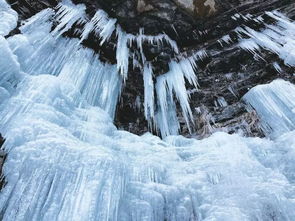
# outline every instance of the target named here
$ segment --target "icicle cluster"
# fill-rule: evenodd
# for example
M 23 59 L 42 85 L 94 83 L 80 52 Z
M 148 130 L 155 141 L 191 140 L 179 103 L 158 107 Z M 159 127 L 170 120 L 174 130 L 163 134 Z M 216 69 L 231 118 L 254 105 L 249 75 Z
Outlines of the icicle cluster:
M 155 122 L 160 129 L 162 136 L 166 136 L 172 134 L 177 134 L 179 129 L 179 124 L 177 118 L 177 116 L 174 99 L 174 94 L 178 101 L 182 110 L 183 116 L 189 129 L 190 122 L 193 122 L 193 117 L 189 102 L 189 95 L 186 89 L 185 84 L 185 79 L 192 85 L 197 86 L 197 80 L 194 68 L 196 68 L 195 60 L 191 57 L 178 62 L 171 61 L 169 65 L 169 72 L 157 78 L 156 89 L 158 102 L 159 112 L 157 116 L 159 122 Z
M 285 65 L 291 66 L 295 66 L 295 23 L 291 21 L 286 16 L 276 11 L 271 12 L 266 12 L 267 15 L 277 21 L 276 23 L 271 25 L 266 25 L 266 28 L 262 31 L 256 31 L 248 27 L 241 27 L 237 29 L 237 33 L 242 34 L 250 37 L 247 39 L 245 39 L 241 36 L 242 39 L 240 43 L 240 47 L 244 48 L 252 53 L 257 56 L 259 56 L 259 51 L 262 49 L 266 49 L 276 54 L 284 61 Z M 263 22 L 263 19 L 255 19 L 259 22 Z
M 122 78 L 118 75 L 116 65 L 104 64 L 99 60 L 99 56 L 92 51 L 81 46 L 78 39 L 64 38 L 60 36 L 76 22 L 84 18 L 84 6 L 80 5 L 76 6 L 71 4 L 66 1 L 66 5 L 64 2 L 59 5 L 57 13 L 50 9 L 43 10 L 24 23 L 20 28 L 23 33 L 12 37 L 8 40 L 10 46 L 19 59 L 21 67 L 25 72 L 31 75 L 38 75 L 47 73 L 56 76 L 67 82 L 72 82 L 80 92 L 82 97 L 81 106 L 89 105 L 98 106 L 108 112 L 111 117 L 114 117 L 115 112 L 118 99 L 121 92 Z M 52 32 L 53 20 L 57 16 L 59 23 Z
M 152 65 L 146 59 L 143 50 L 144 44 L 162 47 L 166 44 L 170 46 L 175 53 L 179 53 L 177 44 L 166 35 L 162 34 L 155 36 L 145 35 L 142 28 L 137 35 L 127 33 L 116 23 L 116 19 L 112 19 L 102 10 L 98 10 L 90 21 L 86 16 L 84 4 L 75 5 L 69 0 L 63 0 L 55 10 L 46 9 L 24 22 L 20 29 L 23 34 L 14 36 L 8 40 L 14 52 L 19 58 L 22 69 L 30 75 L 37 75 L 47 73 L 55 76 L 59 76 L 64 80 L 73 82 L 79 89 L 84 98 L 89 104 L 99 106 L 109 112 L 110 116 L 114 116 L 117 101 L 121 90 L 122 84 L 128 78 L 129 59 L 133 58 L 133 65 L 142 69 L 144 84 L 144 102 L 145 118 L 149 121 L 149 128 L 158 128 L 163 136 L 178 133 L 179 125 L 177 118 L 174 97 L 179 102 L 187 125 L 192 121 L 192 113 L 189 104 L 189 98 L 185 85 L 186 80 L 196 88 L 197 84 L 195 73 L 195 58 L 205 55 L 201 53 L 186 59 L 180 58 L 181 62 L 172 61 L 169 66 L 171 71 L 154 80 Z M 98 37 L 101 45 L 109 41 L 112 36 L 117 39 L 117 49 L 116 53 L 117 65 L 115 66 L 100 63 L 98 56 L 89 50 L 82 47 L 81 43 L 88 38 L 91 33 Z M 69 39 L 61 36 L 76 24 L 84 28 L 79 34 L 81 39 Z M 141 58 L 137 58 L 130 51 L 131 46 L 137 48 Z M 56 25 L 53 27 L 53 20 Z M 5 7 L 9 7 L 6 3 Z
M 80 35 L 80 44 L 83 40 L 87 39 L 90 33 L 94 32 L 101 40 L 100 44 L 103 44 L 109 40 L 114 32 L 117 37 L 117 48 L 116 53 L 117 69 L 125 82 L 128 76 L 129 60 L 131 56 L 133 59 L 133 66 L 142 68 L 145 89 L 144 102 L 145 117 L 149 122 L 150 129 L 154 126 L 158 127 L 162 135 L 166 136 L 170 134 L 177 134 L 179 128 L 177 119 L 174 98 L 175 95 L 181 106 L 185 120 L 189 128 L 189 122 L 192 121 L 192 113 L 189 105 L 188 96 L 185 85 L 185 79 L 192 85 L 197 86 L 197 83 L 195 75 L 195 63 L 194 59 L 199 56 L 195 56 L 185 59 L 178 63 L 171 62 L 170 67 L 171 71 L 164 75 L 163 80 L 157 79 L 157 82 L 163 81 L 162 82 L 163 89 L 156 90 L 157 92 L 157 96 L 154 95 L 153 67 L 146 60 L 143 50 L 143 44 L 154 45 L 158 47 L 163 47 L 165 41 L 172 49 L 176 53 L 180 53 L 179 52 L 176 42 L 170 39 L 166 34 L 162 34 L 155 36 L 145 35 L 143 29 L 140 29 L 138 35 L 128 34 L 123 31 L 120 25 L 116 24 L 116 19 L 111 19 L 103 10 L 98 10 L 92 19 L 85 24 L 82 32 Z M 133 46 L 137 48 L 140 53 L 140 58 L 135 58 L 130 52 L 129 48 Z M 167 107 L 166 103 L 169 103 L 171 113 L 174 117 L 170 120 L 166 115 Z M 62 12 L 57 12 L 60 14 L 68 9 L 69 5 L 59 7 Z M 83 18 L 83 13 L 80 12 L 79 16 L 74 16 L 77 20 Z M 76 12 L 76 8 L 73 12 L 69 13 L 68 17 Z M 159 101 L 155 105 L 155 96 Z M 166 129 L 168 128 L 174 128 L 173 131 Z M 170 123 L 174 123 L 174 127 L 171 127 Z M 167 90 L 165 93 L 160 90 Z M 198 55 L 202 58 L 202 53 Z M 165 127 L 158 125 L 164 125 L 168 125 Z M 172 70 L 176 67 L 177 71 Z M 77 11 L 81 11 L 79 7 Z M 73 25 L 71 21 L 69 25 Z M 60 31 L 58 28 L 56 31 Z

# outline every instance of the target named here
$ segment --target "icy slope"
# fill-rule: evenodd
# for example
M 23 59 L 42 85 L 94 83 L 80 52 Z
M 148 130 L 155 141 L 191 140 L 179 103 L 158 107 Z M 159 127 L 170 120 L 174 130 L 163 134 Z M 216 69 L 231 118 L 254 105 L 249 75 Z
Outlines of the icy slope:
M 272 127 L 278 135 L 272 139 L 249 138 L 223 133 L 216 133 L 211 137 L 200 141 L 179 136 L 168 136 L 163 140 L 150 134 L 139 136 L 116 129 L 112 122 L 123 79 L 115 65 L 102 64 L 93 52 L 80 46 L 78 39 L 69 39 L 61 37 L 61 33 L 69 28 L 67 25 L 59 26 L 51 33 L 51 20 L 55 13 L 50 8 L 35 16 L 21 28 L 22 33 L 8 38 L 0 37 L 0 51 L 3 56 L 0 61 L 0 94 L 1 98 L 0 111 L 0 131 L 6 139 L 4 147 L 8 155 L 3 170 L 5 185 L 0 194 L 0 219 L 5 220 L 49 220 L 117 220 L 121 221 L 138 220 L 152 221 L 219 220 L 293 220 L 295 216 L 295 188 L 294 183 L 295 131 L 289 127 L 281 133 L 280 127 Z M 285 90 L 294 90 L 294 86 L 283 81 L 278 81 L 262 87 L 264 96 L 257 96 L 256 91 L 260 91 L 259 87 L 248 94 L 247 101 L 261 114 L 271 122 L 274 116 L 279 125 L 280 119 L 277 114 L 293 118 L 293 113 L 290 109 L 290 96 L 286 95 Z M 157 80 L 156 86 L 163 94 L 168 93 L 168 100 L 160 99 L 164 114 L 174 105 L 168 101 L 174 91 L 182 102 L 182 108 L 190 116 L 183 84 L 176 84 L 175 81 L 183 83 L 184 74 L 193 72 L 185 60 L 176 64 L 171 62 L 171 71 Z M 65 6 L 62 11 L 68 24 L 81 15 L 80 11 L 70 10 Z M 147 91 L 153 91 L 150 66 L 146 66 L 144 76 Z M 146 96 L 147 118 L 153 116 L 153 97 Z M 276 112 L 271 111 L 270 115 L 263 114 L 267 109 L 267 102 L 277 102 Z M 158 121 L 165 130 L 172 129 L 164 122 Z M 185 76 L 194 84 L 194 79 L 190 73 Z M 161 118 L 174 116 L 173 110 Z
M 81 96 L 75 89 L 75 85 L 63 82 L 59 77 L 47 75 L 29 76 L 18 86 L 17 91 L 2 108 L 1 116 L 5 116 L 5 125 L 2 129 L 7 140 L 5 146 L 8 156 L 4 168 L 4 175 L 7 183 L 0 196 L 0 206 L 3 220 L 213 220 L 292 220 L 295 209 L 293 177 L 294 131 L 274 141 L 218 133 L 207 139 L 200 141 L 178 137 L 168 137 L 165 142 L 149 134 L 140 137 L 123 131 L 116 130 L 107 114 L 99 108 L 86 105 L 81 109 L 77 105 Z
M 24 81 L 18 85 L 17 91 L 2 108 L 1 115 L 5 123 L 2 129 L 7 140 L 5 146 L 8 156 L 4 169 L 4 173 L 7 183 L 1 194 L 0 205 L 4 220 L 165 220 L 253 220 L 269 220 L 271 216 L 281 220 L 290 220 L 294 215 L 295 205 L 291 155 L 294 151 L 294 133 L 282 137 L 275 141 L 247 138 L 220 133 L 201 141 L 179 137 L 168 137 L 165 141 L 148 134 L 141 137 L 122 131 L 116 130 L 107 114 L 99 108 L 90 106 L 79 108 L 81 94 L 75 90 L 76 86 L 65 82 L 59 77 L 47 75 L 26 76 Z

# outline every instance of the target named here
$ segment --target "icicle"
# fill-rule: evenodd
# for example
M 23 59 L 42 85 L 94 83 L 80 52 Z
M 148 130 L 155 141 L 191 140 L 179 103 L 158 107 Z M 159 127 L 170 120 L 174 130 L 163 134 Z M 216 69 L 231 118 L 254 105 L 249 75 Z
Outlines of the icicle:
M 150 45 L 155 45 L 162 48 L 164 40 L 172 49 L 173 49 L 175 53 L 179 53 L 179 50 L 176 42 L 174 41 L 165 34 L 160 34 L 155 36 L 147 35 L 144 34 L 144 30 L 142 27 L 139 31 L 138 35 L 137 35 L 133 37 L 135 40 L 140 51 L 143 63 L 145 62 L 145 58 L 142 47 L 145 42 L 149 44 Z
M 46 34 L 50 32 L 52 27 L 52 20 L 55 14 L 54 10 L 52 9 L 44 9 L 27 20 L 23 22 L 20 28 L 19 28 L 22 33 L 28 35 L 32 35 L 38 31 L 42 33 L 46 32 Z
M 52 35 L 56 37 L 57 38 L 67 31 L 77 22 L 81 22 L 85 20 L 85 10 L 86 8 L 84 4 L 75 5 L 69 0 L 63 0 L 62 2 L 58 4 L 57 8 L 58 10 L 56 13 L 55 18 L 58 23 L 59 23 L 52 32 Z
M 278 73 L 282 73 L 282 69 L 278 63 L 277 62 L 273 62 L 273 66 L 276 70 Z
M 258 32 L 248 27 L 242 28 L 238 28 L 236 31 L 237 33 L 242 34 L 249 36 L 249 39 L 241 39 L 240 46 L 244 49 L 248 50 L 257 56 L 257 52 L 262 48 L 268 50 L 278 55 L 283 60 L 286 65 L 291 66 L 295 66 L 295 55 L 294 51 L 295 47 L 295 24 L 287 18 L 278 12 L 274 11 L 275 12 L 267 12 L 266 14 L 271 17 L 277 20 L 277 23 L 272 25 L 266 25 L 266 28 L 263 30 Z
M 144 103 L 145 113 L 145 117 L 148 121 L 151 127 L 152 122 L 154 119 L 154 87 L 153 76 L 153 72 L 151 64 L 150 65 L 149 63 L 144 66 L 143 74 L 144 84 Z
M 107 14 L 102 10 L 98 10 L 93 17 L 90 22 L 89 22 L 85 25 L 84 30 L 82 34 L 81 41 L 87 38 L 90 32 L 94 31 L 97 36 L 101 39 L 100 45 L 101 45 L 106 41 L 108 41 L 114 31 L 116 27 L 115 25 L 117 20 L 115 19 L 109 19 Z
M 173 101 L 173 95 L 171 89 L 168 88 L 167 81 L 167 75 L 163 75 L 158 77 L 157 78 L 156 86 L 157 96 L 158 106 L 159 110 L 157 111 L 156 118 L 156 123 L 157 129 L 158 127 L 160 131 L 162 136 L 165 137 L 171 135 L 177 135 L 179 130 L 179 123 L 177 118 L 176 109 L 175 105 Z
M 223 47 L 223 43 L 228 44 L 232 42 L 232 40 L 230 36 L 231 35 L 227 35 L 223 36 L 219 41 L 218 39 L 219 44 Z
M 159 99 L 160 114 L 158 114 L 157 121 L 160 120 L 164 126 L 160 128 L 162 136 L 169 135 L 169 127 L 173 128 L 173 135 L 178 129 L 176 130 L 178 123 L 171 127 L 169 124 L 172 117 L 173 121 L 171 122 L 178 122 L 176 116 L 176 110 L 172 109 L 176 107 L 173 101 L 173 94 L 175 95 L 180 104 L 184 118 L 189 130 L 190 130 L 190 122 L 193 122 L 193 117 L 191 109 L 189 103 L 189 94 L 186 89 L 185 84 L 185 77 L 189 83 L 197 87 L 197 80 L 194 69 L 195 65 L 194 60 L 190 59 L 184 59 L 178 63 L 174 61 L 170 62 L 169 67 L 170 71 L 167 73 L 157 78 L 157 88 L 156 86 L 157 95 L 158 101 Z M 170 117 L 169 117 L 164 113 L 169 111 Z M 156 124 L 159 125 L 159 123 Z
M 117 32 L 118 38 L 116 55 L 117 63 L 117 67 L 119 72 L 122 76 L 124 80 L 125 81 L 126 81 L 128 73 L 129 59 L 129 49 L 127 43 L 128 45 L 128 36 L 125 32 L 121 30 L 120 26 L 117 26 Z
M 180 104 L 184 118 L 189 128 L 189 119 L 193 120 L 192 112 L 189 103 L 189 99 L 187 91 L 185 85 L 185 73 L 181 71 L 181 66 L 175 62 L 173 61 L 169 64 L 170 70 L 166 75 L 167 84 L 170 91 L 175 93 L 175 95 Z M 189 79 L 192 83 L 193 80 L 190 78 L 193 77 L 189 75 Z

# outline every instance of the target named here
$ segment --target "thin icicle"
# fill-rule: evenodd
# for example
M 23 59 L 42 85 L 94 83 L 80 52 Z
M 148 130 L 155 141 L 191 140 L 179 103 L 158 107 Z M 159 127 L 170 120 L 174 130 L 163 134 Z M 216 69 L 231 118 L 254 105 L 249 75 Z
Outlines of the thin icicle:
M 57 38 L 67 31 L 77 22 L 79 23 L 84 22 L 85 18 L 85 10 L 86 8 L 84 4 L 75 5 L 69 0 L 63 0 L 62 2 L 58 4 L 57 8 L 58 10 L 56 13 L 55 18 L 58 23 L 59 23 L 52 32 L 53 33 L 51 34 Z
M 97 35 L 98 35 L 101 40 L 100 45 L 101 45 L 110 38 L 116 27 L 115 25 L 117 20 L 115 19 L 110 19 L 106 13 L 102 10 L 98 10 L 90 22 L 93 26 L 93 29 L 96 34 Z
M 149 63 L 144 66 L 143 74 L 144 84 L 144 100 L 145 118 L 149 121 L 150 127 L 154 117 L 154 87 L 153 76 L 153 72 L 151 64 L 150 65 Z
M 117 26 L 117 32 L 118 38 L 116 55 L 117 63 L 117 68 L 119 72 L 122 76 L 124 80 L 125 81 L 126 81 L 128 73 L 129 59 L 129 49 L 127 43 L 128 45 L 128 36 L 125 32 L 121 30 L 120 26 Z

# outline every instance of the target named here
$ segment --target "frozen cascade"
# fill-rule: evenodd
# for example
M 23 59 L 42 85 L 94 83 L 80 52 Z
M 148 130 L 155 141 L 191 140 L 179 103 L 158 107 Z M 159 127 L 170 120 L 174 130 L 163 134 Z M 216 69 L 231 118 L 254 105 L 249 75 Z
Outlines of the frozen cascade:
M 269 84 L 257 86 L 251 90 L 244 96 L 244 100 L 249 104 L 249 108 L 252 109 L 254 108 L 259 115 L 262 124 L 262 128 L 266 133 L 272 137 L 278 137 L 283 134 L 287 132 L 291 131 L 295 129 L 295 86 L 292 84 L 283 80 L 276 80 Z
M 1 130 L 7 138 L 4 149 L 9 153 L 4 168 L 4 174 L 7 183 L 0 196 L 0 209 L 4 220 L 180 220 L 268 220 L 275 216 L 279 220 L 290 220 L 295 216 L 294 188 L 286 166 L 292 166 L 293 159 L 287 158 L 283 161 L 272 160 L 275 151 L 285 157 L 278 149 L 281 145 L 292 154 L 294 147 L 287 144 L 294 143 L 294 133 L 272 141 L 256 138 L 246 138 L 218 132 L 211 137 L 201 141 L 175 136 L 168 137 L 163 141 L 149 134 L 140 137 L 126 132 L 117 130 L 106 113 L 99 108 L 90 106 L 79 107 L 81 96 L 73 84 L 65 81 L 56 76 L 45 75 L 29 76 L 18 86 L 17 91 L 7 103 L 1 106 L 1 116 L 6 116 L 13 111 L 13 118 L 6 119 Z M 275 165 L 283 170 L 279 171 L 270 169 Z
M 73 82 L 80 91 L 82 96 L 89 104 L 100 107 L 109 113 L 110 117 L 114 117 L 117 102 L 121 93 L 122 79 L 118 74 L 116 69 L 116 65 L 104 64 L 99 60 L 99 56 L 95 54 L 92 50 L 84 48 L 79 44 L 79 40 L 60 37 L 56 38 L 50 31 L 52 27 L 52 18 L 55 16 L 53 10 L 45 10 L 37 14 L 27 21 L 24 24 L 20 29 L 22 33 L 11 37 L 7 40 L 13 52 L 19 59 L 22 70 L 31 75 L 38 75 L 46 73 L 57 76 L 64 80 Z M 58 30 L 53 31 L 59 35 Z M 61 32 L 65 32 L 62 28 Z
M 140 136 L 116 129 L 112 122 L 112 117 L 120 92 L 123 79 L 117 72 L 116 65 L 103 64 L 93 52 L 80 46 L 80 39 L 67 39 L 59 35 L 71 21 L 54 34 L 50 33 L 51 27 L 51 20 L 55 15 L 52 10 L 45 10 L 26 22 L 21 29 L 22 33 L 8 38 L 0 37 L 0 53 L 5 55 L 0 61 L 0 97 L 6 99 L 0 101 L 0 131 L 6 139 L 3 148 L 8 155 L 3 169 L 6 184 L 0 194 L 0 219 L 9 221 L 22 220 L 35 221 L 72 220 L 127 221 L 131 220 L 160 221 L 167 220 L 171 221 L 214 220 L 232 221 L 241 220 L 292 220 L 295 216 L 295 189 L 294 182 L 295 132 L 287 120 L 292 120 L 294 97 L 289 91 L 294 91 L 295 86 L 281 80 L 255 88 L 244 97 L 260 115 L 265 113 L 266 119 L 261 119 L 267 123 L 279 120 L 289 127 L 285 130 L 271 125 L 276 135 L 269 139 L 249 138 L 223 133 L 217 133 L 204 140 L 189 139 L 179 136 L 168 136 L 163 140 L 148 133 Z M 197 80 L 194 74 L 194 57 L 178 61 L 171 61 L 169 72 L 157 78 L 155 85 L 158 107 L 165 111 L 154 112 L 157 123 L 167 135 L 177 133 L 178 125 L 166 123 L 177 122 L 173 95 L 178 99 L 188 121 L 191 120 L 189 105 L 189 97 L 182 85 L 176 85 L 174 80 L 182 82 L 186 80 L 197 87 Z M 148 86 L 146 97 L 152 90 L 152 67 L 147 65 L 144 72 L 145 82 Z M 275 101 L 277 105 L 271 111 L 267 103 Z M 152 107 L 151 97 L 146 98 L 147 107 Z M 204 56 L 203 51 L 194 56 Z M 73 12 L 66 12 L 67 18 Z M 146 111 L 152 115 L 151 108 Z M 282 120 L 277 116 L 286 116 Z

